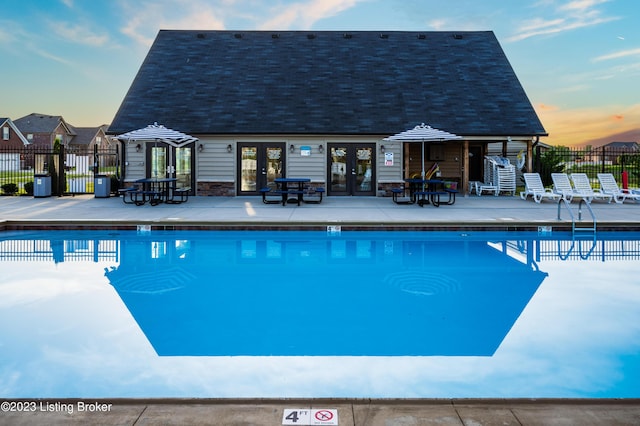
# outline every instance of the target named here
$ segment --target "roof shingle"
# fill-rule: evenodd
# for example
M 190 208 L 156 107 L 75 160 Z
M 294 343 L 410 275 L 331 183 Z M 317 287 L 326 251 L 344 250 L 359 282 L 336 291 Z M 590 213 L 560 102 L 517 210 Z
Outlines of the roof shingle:
M 423 122 L 460 135 L 547 135 L 493 32 L 352 32 L 347 35 L 342 32 L 289 31 L 276 33 L 265 31 L 196 31 L 160 30 L 109 129 L 109 133 L 123 133 L 155 122 L 192 134 L 395 134 Z

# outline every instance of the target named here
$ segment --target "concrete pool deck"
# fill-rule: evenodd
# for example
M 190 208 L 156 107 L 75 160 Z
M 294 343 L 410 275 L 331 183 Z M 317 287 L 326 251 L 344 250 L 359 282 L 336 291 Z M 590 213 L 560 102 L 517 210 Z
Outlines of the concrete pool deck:
M 363 226 L 382 229 L 397 227 L 449 227 L 490 227 L 509 228 L 545 226 L 571 227 L 571 216 L 565 205 L 560 206 L 561 220 L 558 220 L 558 204 L 551 202 L 536 203 L 530 200 L 525 201 L 517 197 L 499 196 L 459 196 L 454 205 L 443 205 L 437 208 L 430 205 L 422 207 L 415 205 L 395 205 L 390 198 L 374 197 L 327 197 L 319 204 L 286 205 L 262 203 L 260 197 L 191 197 L 187 203 L 174 205 L 140 206 L 126 205 L 118 198 L 95 198 L 91 195 L 40 198 L 26 197 L 0 197 L 0 225 L 57 226 L 150 224 L 164 226 L 188 226 L 193 225 L 216 226 L 257 227 L 264 226 L 301 227 L 334 225 L 349 226 Z M 640 203 L 609 204 L 595 201 L 591 205 L 599 227 L 627 228 L 640 227 Z M 582 217 L 587 224 L 592 219 L 589 211 L 583 205 Z M 578 203 L 574 201 L 570 206 L 575 218 L 579 218 Z
M 562 205 L 561 220 L 557 220 L 558 208 L 557 203 L 524 201 L 517 197 L 460 196 L 454 205 L 441 207 L 409 205 L 396 205 L 388 198 L 329 197 L 320 204 L 295 205 L 263 204 L 258 197 L 193 197 L 187 203 L 176 205 L 143 206 L 125 205 L 119 198 L 95 198 L 90 195 L 44 198 L 20 197 L 0 197 L 0 230 L 31 227 L 122 226 L 145 224 L 161 227 L 203 226 L 218 227 L 321 227 L 329 225 L 383 229 L 400 227 L 435 228 L 455 228 L 460 227 L 510 229 L 530 229 L 539 226 L 566 228 L 571 226 L 570 215 Z M 494 400 L 432 399 L 285 399 L 238 399 L 151 400 L 131 399 L 99 401 L 111 405 L 108 411 L 89 411 L 69 413 L 65 411 L 0 412 L 0 423 L 13 425 L 40 424 L 54 425 L 71 424 L 132 425 L 160 424 L 225 425 L 282 425 L 284 410 L 298 408 L 321 408 L 337 410 L 340 425 L 493 425 L 640 425 L 640 399 L 609 400 L 593 399 L 565 400 L 506 399 Z M 600 229 L 640 229 L 640 204 L 630 203 L 622 204 L 594 202 L 592 207 Z M 37 403 L 64 403 L 76 405 L 78 401 L 60 400 L 38 400 Z M 590 220 L 590 213 L 583 207 L 582 213 L 584 220 Z M 574 202 L 571 207 L 577 219 L 578 205 Z

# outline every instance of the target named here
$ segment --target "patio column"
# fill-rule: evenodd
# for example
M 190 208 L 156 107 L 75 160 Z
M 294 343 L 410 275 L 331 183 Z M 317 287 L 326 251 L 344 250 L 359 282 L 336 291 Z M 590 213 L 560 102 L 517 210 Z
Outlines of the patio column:
M 463 148 L 462 157 L 462 175 L 461 188 L 459 188 L 461 193 L 466 193 L 469 183 L 469 141 L 465 139 L 462 144 Z

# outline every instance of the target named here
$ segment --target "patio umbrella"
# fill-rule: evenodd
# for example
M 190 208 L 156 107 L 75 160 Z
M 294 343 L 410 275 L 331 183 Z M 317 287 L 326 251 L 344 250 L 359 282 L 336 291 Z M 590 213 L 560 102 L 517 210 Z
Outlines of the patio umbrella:
M 441 130 L 432 127 L 423 123 L 413 128 L 386 138 L 382 140 L 392 142 L 396 141 L 403 142 L 422 142 L 421 153 L 422 167 L 421 176 L 424 180 L 425 174 L 424 146 L 425 142 L 433 142 L 451 140 L 457 140 L 462 139 L 460 136 Z
M 148 125 L 147 127 L 125 133 L 117 136 L 118 140 L 131 142 L 133 141 L 154 142 L 163 142 L 176 147 L 180 147 L 189 143 L 198 141 L 198 139 L 189 135 L 166 127 L 155 122 L 153 125 Z

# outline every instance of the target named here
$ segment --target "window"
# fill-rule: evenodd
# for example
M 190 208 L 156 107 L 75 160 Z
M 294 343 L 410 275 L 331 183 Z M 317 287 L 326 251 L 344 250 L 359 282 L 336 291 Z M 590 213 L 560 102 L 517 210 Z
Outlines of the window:
M 10 136 L 10 131 L 9 127 L 4 126 L 2 130 L 3 140 L 9 140 Z

